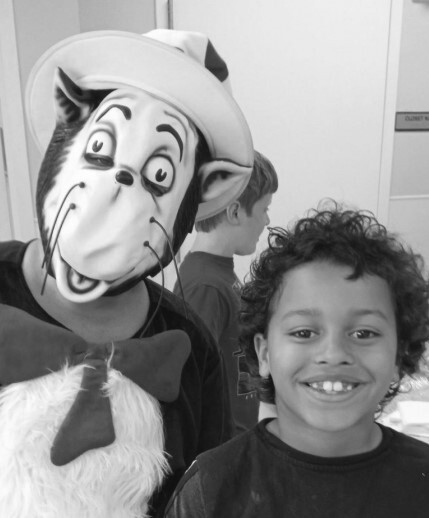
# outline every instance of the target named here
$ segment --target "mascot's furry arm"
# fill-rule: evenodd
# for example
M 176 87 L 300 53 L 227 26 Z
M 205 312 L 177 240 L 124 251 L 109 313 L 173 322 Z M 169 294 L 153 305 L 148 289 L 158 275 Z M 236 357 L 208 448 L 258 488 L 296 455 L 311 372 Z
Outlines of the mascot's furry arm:
M 0 514 L 12 518 L 87 518 L 159 516 L 175 483 L 197 453 L 225 439 L 224 426 L 229 414 L 224 408 L 220 355 L 211 339 L 182 308 L 182 303 L 146 278 L 170 262 L 196 218 L 203 219 L 219 212 L 244 190 L 252 167 L 253 150 L 249 129 L 229 90 L 227 68 L 204 34 L 159 30 L 143 36 L 109 30 L 79 35 L 53 46 L 36 64 L 29 81 L 26 104 L 31 130 L 44 155 L 37 186 L 36 205 L 41 239 L 25 245 L 14 241 L 0 246 L 0 423 Z M 56 111 L 51 111 L 51 87 L 53 79 Z

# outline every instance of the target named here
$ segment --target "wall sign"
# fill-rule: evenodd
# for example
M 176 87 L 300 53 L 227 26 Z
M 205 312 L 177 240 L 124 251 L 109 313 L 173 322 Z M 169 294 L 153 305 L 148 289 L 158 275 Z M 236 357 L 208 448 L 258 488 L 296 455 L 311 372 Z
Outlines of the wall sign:
M 396 112 L 395 131 L 429 131 L 429 112 Z

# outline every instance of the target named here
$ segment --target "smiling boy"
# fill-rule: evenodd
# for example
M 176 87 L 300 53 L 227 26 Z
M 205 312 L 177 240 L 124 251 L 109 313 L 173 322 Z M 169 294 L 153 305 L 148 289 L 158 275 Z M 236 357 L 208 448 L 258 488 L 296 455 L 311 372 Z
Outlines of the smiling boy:
M 428 286 L 420 256 L 407 249 L 368 213 L 343 210 L 335 206 L 329 210 L 315 212 L 289 230 L 271 229 L 268 247 L 252 265 L 251 277 L 242 291 L 241 341 L 262 400 L 275 403 L 278 417 L 264 420 L 252 430 L 222 446 L 200 456 L 187 472 L 170 504 L 168 517 L 213 518 L 217 516 L 327 518 L 373 518 L 426 517 L 429 509 L 429 445 L 375 423 L 375 415 L 398 392 L 401 379 L 418 371 L 429 335 Z

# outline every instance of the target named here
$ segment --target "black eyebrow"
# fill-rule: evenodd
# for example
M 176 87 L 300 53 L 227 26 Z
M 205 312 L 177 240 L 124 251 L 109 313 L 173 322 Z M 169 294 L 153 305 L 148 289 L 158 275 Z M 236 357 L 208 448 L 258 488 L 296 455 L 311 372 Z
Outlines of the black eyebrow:
M 132 115 L 131 112 L 130 108 L 124 105 L 118 104 L 113 104 L 108 107 L 100 114 L 96 120 L 97 123 L 103 116 L 105 116 L 110 109 L 115 108 L 119 109 L 123 114 L 126 120 L 130 120 Z
M 181 138 L 179 134 L 171 125 L 167 124 L 161 124 L 156 127 L 157 132 L 168 132 L 172 134 L 177 141 L 180 151 L 180 161 L 182 160 L 183 150 L 183 143 Z

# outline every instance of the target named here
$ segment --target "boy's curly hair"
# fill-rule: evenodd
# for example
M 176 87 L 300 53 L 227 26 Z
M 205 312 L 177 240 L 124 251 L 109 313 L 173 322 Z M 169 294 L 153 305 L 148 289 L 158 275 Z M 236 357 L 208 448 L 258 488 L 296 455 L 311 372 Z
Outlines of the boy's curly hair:
M 274 386 L 271 377 L 263 378 L 259 375 L 258 360 L 254 346 L 254 337 L 256 333 L 266 334 L 269 322 L 282 287 L 285 273 L 302 264 L 317 261 L 327 261 L 351 267 L 353 271 L 348 279 L 356 279 L 366 274 L 376 275 L 384 279 L 390 287 L 396 316 L 398 342 L 397 361 L 399 380 L 391 383 L 389 390 L 379 405 L 379 410 L 398 393 L 402 377 L 418 372 L 425 350 L 425 344 L 429 339 L 429 284 L 422 257 L 403 245 L 395 234 L 390 233 L 376 219 L 372 213 L 364 211 L 344 210 L 335 201 L 332 208 L 310 211 L 307 218 L 299 219 L 291 229 L 269 228 L 268 246 L 251 265 L 250 276 L 243 287 L 241 295 L 240 328 L 240 344 L 245 353 L 255 386 L 262 401 L 274 403 Z

